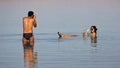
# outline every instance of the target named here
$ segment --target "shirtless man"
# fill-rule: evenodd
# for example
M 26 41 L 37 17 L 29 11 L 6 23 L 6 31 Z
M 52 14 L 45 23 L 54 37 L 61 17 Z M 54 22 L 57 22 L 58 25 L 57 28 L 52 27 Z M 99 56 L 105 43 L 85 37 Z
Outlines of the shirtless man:
M 36 16 L 35 16 L 33 11 L 29 11 L 28 13 L 28 17 L 24 17 L 23 20 L 23 45 L 25 45 L 29 42 L 30 45 L 34 45 L 34 41 L 33 32 L 33 26 L 36 27 L 37 27 L 36 18 Z

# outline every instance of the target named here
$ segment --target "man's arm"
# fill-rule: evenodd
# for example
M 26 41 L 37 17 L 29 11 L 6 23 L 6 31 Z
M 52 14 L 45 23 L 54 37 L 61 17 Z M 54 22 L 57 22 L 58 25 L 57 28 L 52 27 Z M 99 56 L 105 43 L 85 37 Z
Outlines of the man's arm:
M 37 27 L 36 16 L 34 14 L 34 19 L 33 17 L 34 21 L 33 23 L 34 27 Z
M 34 27 L 37 27 L 37 24 L 35 19 L 34 21 L 34 25 L 33 23 Z

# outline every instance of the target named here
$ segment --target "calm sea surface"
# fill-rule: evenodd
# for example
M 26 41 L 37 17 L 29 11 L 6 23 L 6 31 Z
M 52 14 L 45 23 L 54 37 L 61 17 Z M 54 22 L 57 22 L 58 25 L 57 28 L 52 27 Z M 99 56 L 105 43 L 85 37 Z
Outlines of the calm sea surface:
M 120 29 L 119 31 L 120 25 L 120 1 L 118 0 L 34 0 L 30 1 L 26 0 L 10 0 L 12 1 L 5 0 L 1 0 L 0 3 L 0 68 L 120 68 Z M 34 48 L 28 48 L 24 49 L 22 43 L 22 17 L 27 16 L 27 12 L 30 10 L 34 11 L 37 17 L 37 21 L 38 27 L 33 29 L 34 30 L 34 34 L 35 40 Z M 86 40 L 86 38 L 83 38 L 81 33 L 83 29 L 89 29 L 91 25 L 95 25 L 98 29 L 97 34 L 97 43 L 91 43 L 91 40 L 89 36 Z M 63 33 L 80 35 L 78 36 L 73 38 L 59 39 L 57 33 L 58 31 Z

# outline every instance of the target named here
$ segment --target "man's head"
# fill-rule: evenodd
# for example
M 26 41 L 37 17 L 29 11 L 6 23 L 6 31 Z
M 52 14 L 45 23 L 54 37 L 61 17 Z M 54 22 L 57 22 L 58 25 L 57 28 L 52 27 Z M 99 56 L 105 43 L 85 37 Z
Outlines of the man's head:
M 34 15 L 34 12 L 33 11 L 29 11 L 28 13 L 28 17 L 29 15 L 30 17 Z

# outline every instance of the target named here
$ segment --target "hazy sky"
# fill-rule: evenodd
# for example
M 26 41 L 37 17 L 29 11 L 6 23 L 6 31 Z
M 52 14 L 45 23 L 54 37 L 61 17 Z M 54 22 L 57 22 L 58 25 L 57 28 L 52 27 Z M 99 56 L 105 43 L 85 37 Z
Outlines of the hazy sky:
M 119 27 L 120 17 L 120 8 L 119 10 L 120 4 L 120 0 L 0 0 L 0 29 L 1 33 L 9 33 L 5 31 L 8 31 L 12 33 L 22 33 L 22 17 L 27 16 L 27 12 L 30 10 L 33 10 L 37 16 L 37 19 L 39 27 L 37 28 L 35 32 L 39 33 L 40 31 L 47 32 L 55 31 L 69 30 L 71 26 L 72 27 L 75 27 L 74 30 L 83 28 L 84 27 L 88 27 L 91 25 L 96 25 L 99 27 L 109 27 L 107 28 L 114 27 Z M 48 28 L 52 28 L 50 29 L 48 31 Z M 64 30 L 63 27 L 66 27 Z M 119 25 L 115 25 L 115 23 L 117 24 Z M 57 26 L 52 26 L 55 25 Z

